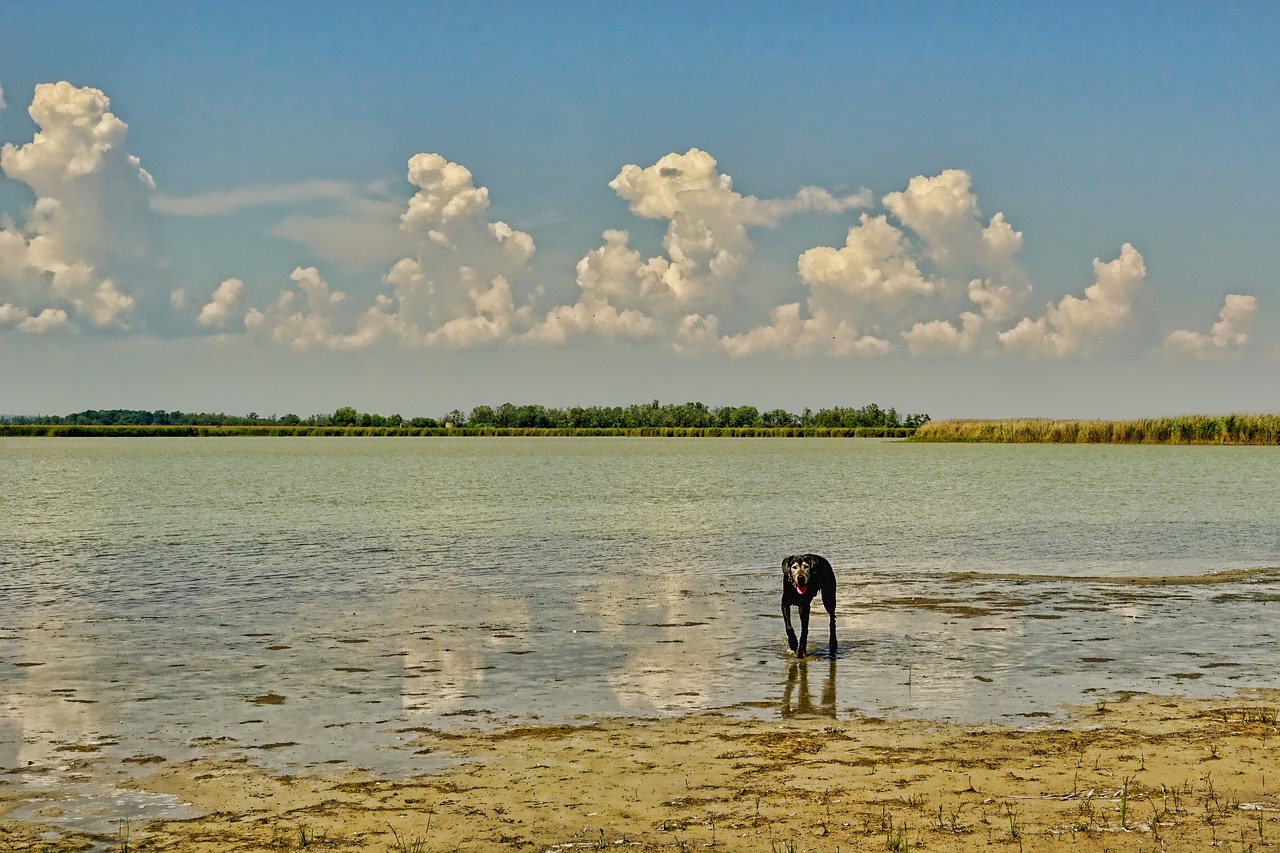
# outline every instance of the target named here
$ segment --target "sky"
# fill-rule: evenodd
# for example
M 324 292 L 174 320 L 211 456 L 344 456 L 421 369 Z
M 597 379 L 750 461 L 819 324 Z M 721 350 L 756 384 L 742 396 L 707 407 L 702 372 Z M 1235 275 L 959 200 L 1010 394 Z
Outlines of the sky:
M 98 407 L 311 415 L 342 407 L 414 418 L 506 402 L 560 407 L 685 401 L 795 410 L 872 404 L 944 417 L 1124 418 L 1280 410 L 1280 8 L 1272 3 L 427 3 L 112 3 L 9 0 L 0 6 L 0 414 L 62 414 Z

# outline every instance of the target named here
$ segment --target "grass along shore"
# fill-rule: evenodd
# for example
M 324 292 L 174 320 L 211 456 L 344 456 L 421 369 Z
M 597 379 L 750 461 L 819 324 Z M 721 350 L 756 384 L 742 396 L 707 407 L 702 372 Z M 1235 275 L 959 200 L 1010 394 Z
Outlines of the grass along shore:
M 925 423 L 916 432 L 912 440 L 938 442 L 1046 443 L 1192 444 L 1280 445 L 1280 415 L 1231 414 L 1224 416 L 1195 415 L 1126 421 L 1029 419 L 981 420 L 953 420 Z

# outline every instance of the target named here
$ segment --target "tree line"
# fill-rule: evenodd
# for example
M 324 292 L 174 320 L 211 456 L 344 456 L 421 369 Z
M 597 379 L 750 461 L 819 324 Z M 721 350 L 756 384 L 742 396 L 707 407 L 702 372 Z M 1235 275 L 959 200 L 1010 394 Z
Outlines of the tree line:
M 649 403 L 613 407 L 601 406 L 556 408 L 533 404 L 479 405 L 466 413 L 456 409 L 436 418 L 387 415 L 359 411 L 353 407 L 340 407 L 331 414 L 264 416 L 254 412 L 241 416 L 220 413 L 122 409 L 88 410 L 60 416 L 0 416 L 0 423 L 23 425 L 123 426 L 217 426 L 356 427 L 426 429 L 435 428 L 588 430 L 592 429 L 709 428 L 891 429 L 915 428 L 930 421 L 929 414 L 899 414 L 896 409 L 870 404 L 860 407 L 836 407 L 792 413 L 780 408 L 762 412 L 752 405 L 712 407 L 699 402 L 665 405 L 656 400 Z

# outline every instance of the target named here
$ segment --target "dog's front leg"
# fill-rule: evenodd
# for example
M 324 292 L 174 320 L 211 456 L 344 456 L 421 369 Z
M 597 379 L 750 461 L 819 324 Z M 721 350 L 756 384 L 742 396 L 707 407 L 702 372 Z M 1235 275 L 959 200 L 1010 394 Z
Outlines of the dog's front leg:
M 790 610 L 790 606 L 784 600 L 781 606 L 781 610 L 785 625 L 787 638 L 790 649 L 794 652 L 797 648 L 797 638 L 792 625 Z
M 798 607 L 801 629 L 798 644 L 795 648 L 797 657 L 802 657 L 806 656 L 808 631 L 810 612 L 810 603 L 806 601 L 800 603 Z

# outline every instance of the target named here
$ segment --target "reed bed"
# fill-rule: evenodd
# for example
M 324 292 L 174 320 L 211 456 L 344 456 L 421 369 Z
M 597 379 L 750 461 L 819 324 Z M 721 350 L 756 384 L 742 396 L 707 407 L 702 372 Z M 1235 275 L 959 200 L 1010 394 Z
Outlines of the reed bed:
M 733 427 L 711 428 L 661 427 L 588 429 L 470 427 L 448 428 L 302 426 L 194 426 L 126 425 L 116 426 L 82 425 L 0 424 L 0 436 L 93 437 L 198 437 L 221 436 L 385 436 L 408 437 L 656 437 L 693 438 L 731 437 L 736 438 L 812 437 L 835 438 L 907 438 L 916 432 L 915 428 Z
M 940 442 L 1168 444 L 1191 445 L 1215 444 L 1236 445 L 1280 445 L 1280 415 L 1231 414 L 1224 416 L 1193 415 L 1128 421 L 1025 419 L 988 420 L 952 420 L 926 423 L 917 430 L 912 440 Z

